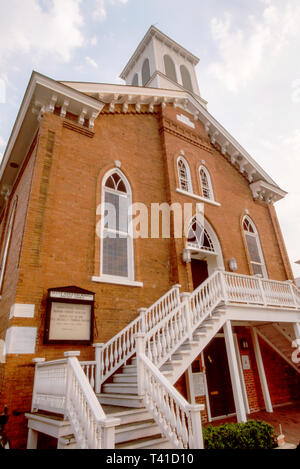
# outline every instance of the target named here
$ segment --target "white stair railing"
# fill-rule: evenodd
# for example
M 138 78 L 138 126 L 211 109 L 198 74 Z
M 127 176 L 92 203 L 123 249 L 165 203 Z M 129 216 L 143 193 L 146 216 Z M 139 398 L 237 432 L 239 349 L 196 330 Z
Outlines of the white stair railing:
M 146 332 L 150 330 L 154 327 L 172 312 L 180 303 L 180 285 L 175 285 L 171 290 L 164 295 L 148 309 L 142 309 L 139 317 L 132 322 L 106 344 L 96 344 L 96 360 L 97 364 L 96 377 L 96 393 L 100 393 L 101 384 L 103 383 L 112 375 L 130 358 L 135 354 L 136 350 L 135 335 L 141 331 Z
M 191 339 L 194 332 L 205 320 L 210 318 L 217 306 L 222 303 L 253 304 L 269 307 L 294 308 L 300 309 L 296 302 L 300 300 L 297 289 L 287 282 L 282 282 L 226 272 L 219 270 L 212 275 L 191 294 L 184 295 L 184 299 L 147 333 L 145 339 L 146 343 L 145 354 L 154 365 L 159 368 L 166 362 L 187 339 Z
M 216 307 L 221 301 L 225 301 L 227 299 L 227 295 L 226 286 L 224 281 L 223 272 L 217 271 L 211 276 L 192 293 L 189 297 L 189 306 L 191 311 L 192 319 L 192 326 L 193 330 L 198 327 L 202 322 L 210 316 Z
M 201 418 L 201 412 L 205 407 L 201 405 L 192 405 L 187 402 L 170 382 L 163 376 L 159 370 L 146 356 L 143 352 L 145 347 L 144 334 L 137 335 L 137 354 L 138 374 L 139 378 L 138 383 L 139 395 L 143 396 L 143 403 L 158 425 L 162 433 L 171 443 L 174 448 L 179 449 L 203 449 L 203 440 Z
M 295 304 L 299 309 L 300 307 L 300 289 L 293 284 L 291 284 L 292 292 L 295 302 Z
M 36 412 L 40 410 L 63 415 L 65 419 L 69 419 L 76 441 L 78 449 L 113 449 L 115 444 L 115 427 L 120 423 L 118 419 L 108 419 L 105 414 L 85 374 L 81 365 L 75 356 L 69 356 L 68 358 L 50 362 L 44 362 L 36 363 L 32 404 L 32 411 Z
M 223 272 L 222 275 L 224 276 L 226 287 L 227 301 L 235 303 L 257 304 L 269 307 L 294 308 L 300 309 L 300 293 L 298 289 L 289 282 L 284 282 L 249 276 L 227 272 Z
M 210 316 L 218 304 L 223 301 L 226 294 L 222 280 L 222 272 L 216 272 L 193 293 L 187 297 L 167 316 L 150 331 L 146 335 L 145 340 L 146 344 L 145 349 L 145 354 L 150 361 L 159 369 L 176 351 L 187 339 L 192 340 L 193 333 L 201 324 L 206 319 Z

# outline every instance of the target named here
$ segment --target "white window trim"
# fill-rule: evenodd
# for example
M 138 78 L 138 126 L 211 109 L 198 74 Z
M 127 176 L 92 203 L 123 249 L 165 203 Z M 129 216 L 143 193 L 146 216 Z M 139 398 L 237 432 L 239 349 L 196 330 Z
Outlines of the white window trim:
M 134 245 L 132 223 L 128 223 L 128 233 L 126 233 L 128 241 L 127 248 L 128 270 L 128 276 L 126 277 L 123 276 L 109 275 L 103 273 L 103 244 L 104 218 L 103 213 L 101 213 L 101 233 L 100 260 L 100 277 L 92 277 L 92 280 L 103 283 L 108 283 L 134 286 L 132 285 L 136 283 L 135 280 L 134 253 Z M 127 179 L 121 170 L 114 168 L 107 173 L 103 178 L 102 185 L 102 204 L 106 201 L 105 200 L 105 192 L 110 192 L 115 194 L 119 192 L 117 192 L 105 187 L 106 182 L 113 174 L 117 173 L 121 178 L 125 185 L 127 191 L 128 203 L 128 207 L 130 207 L 132 203 L 132 194 L 131 187 Z M 119 195 L 124 197 L 124 192 Z M 102 210 L 104 206 L 102 206 Z
M 128 286 L 133 287 L 143 287 L 143 282 L 132 281 L 122 277 L 117 277 L 102 275 L 99 277 L 92 277 L 92 281 L 98 283 L 111 284 Z
M 199 169 L 199 174 L 201 186 L 202 194 L 203 196 L 203 187 L 201 175 L 201 171 L 204 171 L 205 174 L 208 182 L 208 188 L 210 193 L 210 197 L 209 198 L 202 196 L 207 200 L 214 201 L 215 199 L 214 191 L 213 189 L 212 182 L 209 170 L 204 166 L 202 164 Z
M 221 204 L 213 200 L 202 197 L 193 193 L 188 192 L 178 188 L 177 187 L 176 192 L 187 196 L 203 202 L 210 204 L 214 206 L 221 207 Z
M 257 228 L 253 221 L 250 217 L 247 216 L 243 218 L 242 227 L 245 239 L 245 241 L 247 249 L 249 261 L 250 264 L 252 269 L 252 264 L 258 265 L 262 267 L 263 274 L 263 278 L 267 279 L 269 278 L 263 253 L 261 245 L 260 238 Z M 256 239 L 257 246 L 259 254 L 261 259 L 261 263 L 257 262 L 251 260 L 246 235 L 251 236 Z M 253 233 L 249 232 L 244 229 L 244 223 L 246 219 L 248 220 L 255 232 Z
M 0 291 L 2 291 L 3 287 L 4 280 L 4 276 L 6 268 L 7 260 L 9 249 L 11 239 L 15 216 L 17 203 L 16 199 L 13 204 L 13 206 L 9 219 L 8 224 L 8 228 L 6 234 L 6 238 L 4 246 L 3 255 L 1 263 L 0 278 Z

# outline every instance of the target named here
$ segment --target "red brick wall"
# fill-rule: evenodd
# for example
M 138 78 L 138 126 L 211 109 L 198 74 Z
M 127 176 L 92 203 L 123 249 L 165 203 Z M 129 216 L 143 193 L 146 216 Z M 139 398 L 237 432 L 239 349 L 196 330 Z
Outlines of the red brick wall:
M 176 192 L 178 186 L 176 163 L 180 151 L 184 150 L 191 169 L 195 194 L 201 194 L 198 168 L 204 159 L 211 174 L 216 199 L 223 207 L 205 204 L 205 215 L 219 237 L 226 266 L 231 257 L 236 257 L 240 273 L 250 274 L 241 228 L 241 218 L 247 208 L 258 228 L 270 278 L 284 280 L 290 275 L 283 247 L 274 228 L 274 216 L 265 204 L 253 201 L 247 180 L 210 144 L 202 124 L 197 121 L 195 133 L 176 121 L 176 110 L 170 105 L 161 114 L 136 113 L 132 108 L 128 114 L 102 112 L 95 124 L 95 134 L 84 132 L 77 126 L 63 126 L 64 121 L 57 115 L 46 114 L 42 120 L 37 151 L 32 153 L 14 194 L 19 196 L 19 205 L 8 263 L 8 272 L 0 308 L 0 336 L 4 337 L 7 326 L 38 327 L 38 333 L 35 356 L 53 359 L 62 357 L 66 346 L 51 347 L 43 345 L 47 289 L 55 287 L 73 285 L 96 292 L 95 319 L 95 341 L 104 343 L 138 315 L 137 308 L 148 307 L 176 283 L 180 283 L 185 291 L 192 290 L 190 265 L 183 264 L 181 258 L 185 240 L 141 239 L 134 241 L 136 280 L 144 283 L 143 289 L 94 283 L 90 277 L 99 274 L 100 242 L 95 235 L 97 220 L 96 209 L 101 200 L 100 189 L 103 175 L 115 166 L 116 159 L 122 163 L 121 168 L 132 186 L 133 202 L 144 202 L 149 210 L 151 203 L 175 202 L 186 203 L 192 202 L 195 210 L 196 201 Z M 29 410 L 34 370 L 29 366 L 34 356 L 9 356 L 5 369 L 5 386 L 0 401 L 0 409 L 7 402 L 12 410 Z M 34 319 L 8 319 L 10 307 L 15 303 L 36 304 L 36 313 Z M 81 349 L 81 359 L 93 359 L 93 348 L 73 346 L 67 349 Z M 11 419 L 10 432 L 17 431 L 15 420 Z M 16 444 L 24 445 L 24 438 L 18 435 Z M 16 387 L 22 387 L 16 398 Z

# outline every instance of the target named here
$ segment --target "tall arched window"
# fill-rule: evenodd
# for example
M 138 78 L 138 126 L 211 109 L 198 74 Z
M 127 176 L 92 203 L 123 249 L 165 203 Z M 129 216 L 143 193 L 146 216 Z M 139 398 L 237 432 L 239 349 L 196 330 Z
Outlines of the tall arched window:
M 214 200 L 214 194 L 210 175 L 209 171 L 203 166 L 201 166 L 200 169 L 200 179 L 201 183 L 202 195 L 205 198 L 210 200 Z
M 165 55 L 164 58 L 165 72 L 166 76 L 172 80 L 172 81 L 177 82 L 177 76 L 174 62 L 173 61 L 169 55 Z
M 102 240 L 101 259 L 101 277 L 119 277 L 130 280 L 134 280 L 134 269 L 133 236 L 131 231 L 130 214 L 130 208 L 132 201 L 132 197 L 130 185 L 122 172 L 117 168 L 107 174 L 103 181 L 103 197 L 104 205 L 102 209 L 101 242 Z
M 256 227 L 254 223 L 250 217 L 246 216 L 243 220 L 243 230 L 247 246 L 249 258 L 252 270 L 254 275 L 260 275 L 266 279 L 268 277 L 263 254 L 260 241 L 258 232 Z
M 182 157 L 181 156 L 178 160 L 178 173 L 180 189 L 185 191 L 188 192 L 193 193 L 193 189 L 192 184 L 190 170 L 189 166 L 186 160 Z
M 180 69 L 181 73 L 182 83 L 184 88 L 192 92 L 193 92 L 193 88 L 190 74 L 186 66 L 185 65 L 181 65 Z
M 132 86 L 139 86 L 138 78 L 138 74 L 136 73 L 133 78 L 132 81 Z
M 145 86 L 148 81 L 149 81 L 150 77 L 150 65 L 149 60 L 150 59 L 146 58 L 143 64 L 142 69 L 142 86 Z

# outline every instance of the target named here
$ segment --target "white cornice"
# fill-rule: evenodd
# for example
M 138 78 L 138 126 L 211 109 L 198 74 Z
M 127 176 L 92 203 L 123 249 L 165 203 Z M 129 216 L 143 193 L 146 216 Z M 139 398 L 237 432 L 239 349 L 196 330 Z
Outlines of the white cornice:
M 94 125 L 94 121 L 104 107 L 104 104 L 92 97 L 83 94 L 74 89 L 40 74 L 36 72 L 33 72 L 27 88 L 9 140 L 0 167 L 0 194 L 2 194 L 4 187 L 13 187 L 14 183 L 17 178 L 34 137 L 39 126 L 39 122 L 42 118 L 45 112 L 54 112 L 55 107 L 61 108 L 61 116 L 64 117 L 67 111 L 78 116 L 78 124 L 82 123 L 83 115 L 87 120 L 91 131 Z M 15 169 L 10 166 L 11 162 L 15 163 Z M 0 207 L 3 205 L 4 199 L 0 200 Z
M 114 101 L 114 103 L 142 104 L 149 105 L 149 109 L 153 109 L 154 105 L 165 104 L 169 103 L 184 110 L 193 116 L 195 121 L 199 120 L 203 123 L 213 145 L 219 144 L 222 153 L 240 173 L 246 176 L 250 184 L 254 183 L 258 181 L 263 181 L 273 187 L 276 192 L 275 199 L 279 200 L 286 195 L 273 180 L 237 141 L 208 111 L 206 107 L 207 102 L 199 98 L 185 90 L 176 90 L 141 87 L 135 87 L 127 85 L 115 85 L 88 83 L 84 83 L 64 82 L 67 86 L 76 88 L 80 92 L 89 94 L 97 97 L 107 104 L 110 104 L 117 95 L 119 101 Z M 112 113 L 115 108 L 111 108 Z
M 21 167 L 39 125 L 39 121 L 45 112 L 53 112 L 55 107 L 59 109 L 61 117 L 65 117 L 67 111 L 77 116 L 79 125 L 87 120 L 91 129 L 93 129 L 94 121 L 107 103 L 111 113 L 115 112 L 115 105 L 122 105 L 122 110 L 126 113 L 131 105 L 135 106 L 138 113 L 141 109 L 141 105 L 147 105 L 149 113 L 159 106 L 165 107 L 168 103 L 183 110 L 192 116 L 195 121 L 199 120 L 203 123 L 212 143 L 220 145 L 222 154 L 229 160 L 234 167 L 247 177 L 250 184 L 260 183 L 254 186 L 253 194 L 262 193 L 258 188 L 265 184 L 264 190 L 267 196 L 260 200 L 275 201 L 280 199 L 287 195 L 279 187 L 247 152 L 206 109 L 206 102 L 185 90 L 176 90 L 129 86 L 127 85 L 68 82 L 58 82 L 34 72 L 32 76 L 27 89 L 0 167 L 0 195 L 3 187 L 12 187 L 17 176 L 16 169 L 10 168 L 9 164 L 13 161 Z
M 250 186 L 253 196 L 254 200 L 260 200 L 269 203 L 274 203 L 283 198 L 288 194 L 284 191 L 264 181 L 261 180 L 251 184 Z

